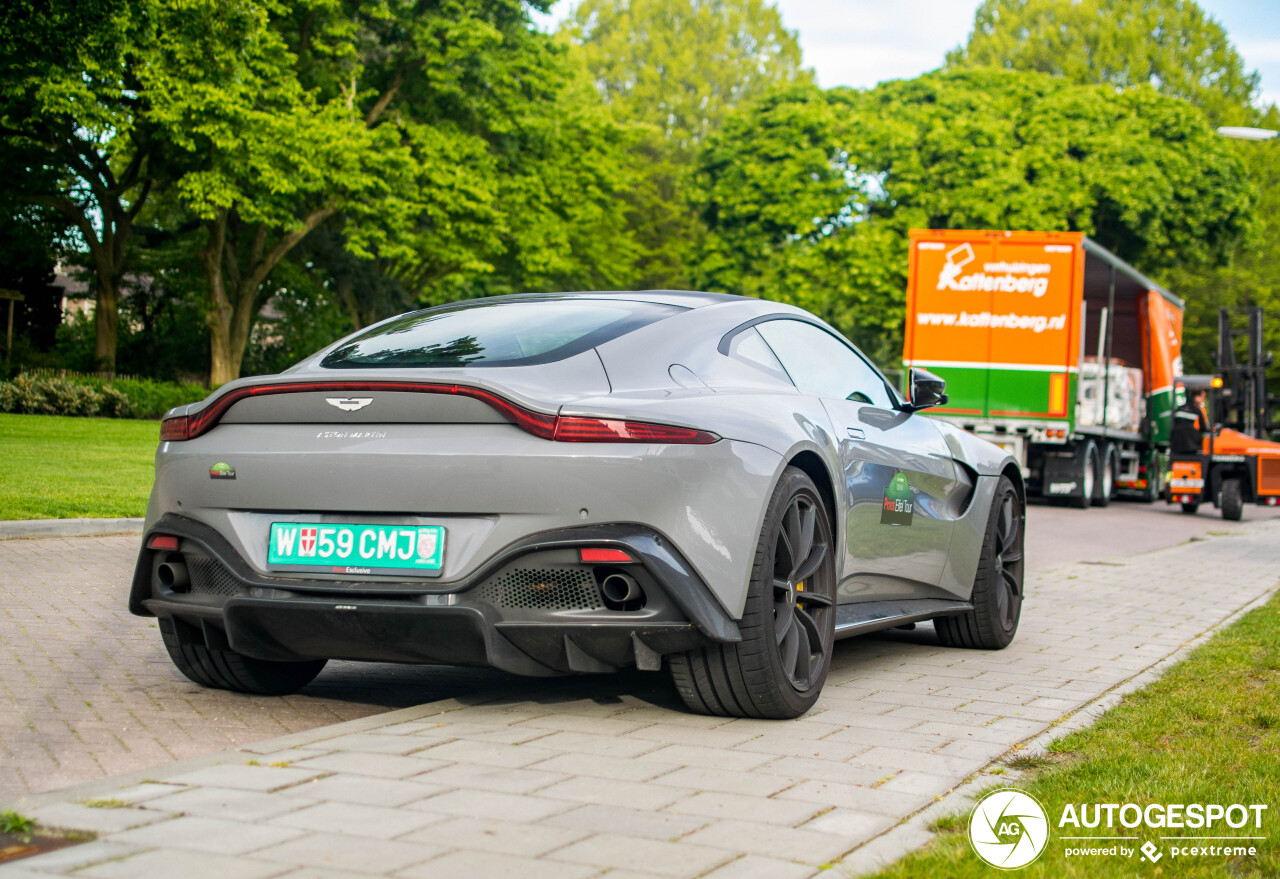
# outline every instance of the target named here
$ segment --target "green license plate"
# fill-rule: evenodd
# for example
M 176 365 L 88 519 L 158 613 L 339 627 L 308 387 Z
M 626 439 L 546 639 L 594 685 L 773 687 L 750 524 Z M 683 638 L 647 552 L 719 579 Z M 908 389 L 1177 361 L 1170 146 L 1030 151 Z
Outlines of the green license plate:
M 440 526 L 366 525 L 349 524 L 277 522 L 271 525 L 268 562 L 272 570 L 353 574 L 407 574 L 421 576 L 440 576 L 442 565 L 446 530 Z

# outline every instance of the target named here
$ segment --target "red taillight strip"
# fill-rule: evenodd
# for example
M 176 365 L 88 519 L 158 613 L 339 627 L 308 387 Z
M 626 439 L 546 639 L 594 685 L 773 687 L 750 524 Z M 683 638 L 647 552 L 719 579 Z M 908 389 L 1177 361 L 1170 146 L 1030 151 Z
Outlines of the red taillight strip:
M 631 421 L 562 416 L 558 419 L 555 429 L 554 440 L 562 442 L 608 442 L 641 443 L 708 444 L 716 442 L 719 437 L 711 433 L 694 429 Z
M 289 393 L 314 392 L 342 393 L 361 392 L 397 392 L 439 394 L 468 397 L 485 403 L 531 434 L 544 439 L 566 442 L 604 442 L 710 444 L 720 439 L 716 434 L 693 429 L 637 422 L 575 417 L 559 417 L 529 410 L 491 392 L 467 386 L 410 382 L 372 382 L 335 381 L 331 382 L 294 382 L 240 387 L 225 394 L 199 413 L 166 419 L 161 423 L 161 442 L 193 439 L 209 431 L 233 405 L 247 398 Z

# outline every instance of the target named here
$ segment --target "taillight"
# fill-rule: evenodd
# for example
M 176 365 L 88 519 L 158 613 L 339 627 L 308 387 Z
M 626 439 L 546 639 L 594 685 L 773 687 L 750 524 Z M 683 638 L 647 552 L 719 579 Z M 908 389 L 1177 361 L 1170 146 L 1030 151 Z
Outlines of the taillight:
M 708 444 L 716 442 L 720 437 L 709 432 L 694 429 L 647 423 L 617 420 L 561 416 L 555 425 L 554 440 L 561 442 L 665 443 L 670 444 Z
M 222 395 L 201 411 L 191 415 L 165 419 L 161 426 L 161 441 L 179 441 L 195 439 L 216 425 L 224 413 L 236 403 L 246 398 L 288 393 L 315 392 L 392 392 L 437 394 L 467 397 L 481 401 L 502 414 L 517 426 L 539 438 L 564 442 L 611 442 L 687 444 L 711 444 L 721 439 L 715 434 L 695 429 L 640 422 L 550 415 L 524 408 L 490 391 L 465 386 L 410 382 L 372 382 L 335 381 L 331 382 L 295 382 L 241 387 Z
M 190 437 L 189 419 L 184 415 L 162 420 L 160 432 L 160 442 L 175 441 L 187 441 Z

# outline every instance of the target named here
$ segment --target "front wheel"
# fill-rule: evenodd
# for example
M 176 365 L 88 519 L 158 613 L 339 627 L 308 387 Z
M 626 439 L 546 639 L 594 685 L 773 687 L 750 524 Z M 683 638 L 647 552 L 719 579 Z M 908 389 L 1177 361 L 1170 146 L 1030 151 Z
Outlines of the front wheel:
M 757 546 L 740 630 L 743 639 L 738 643 L 716 644 L 669 657 L 672 677 L 686 706 L 697 713 L 739 717 L 783 719 L 801 716 L 816 703 L 830 666 L 834 635 L 836 588 L 833 533 L 829 514 L 813 481 L 801 469 L 787 467 L 771 498 Z
M 1232 478 L 1223 481 L 1220 491 L 1219 505 L 1221 509 L 1223 520 L 1240 521 L 1243 516 L 1244 503 L 1242 486 L 1239 479 Z
M 971 600 L 974 610 L 955 616 L 936 618 L 933 623 L 943 645 L 983 649 L 1001 649 L 1013 641 L 1019 621 L 1023 595 L 1025 507 L 1011 480 L 1003 475 L 999 480 L 989 516 Z

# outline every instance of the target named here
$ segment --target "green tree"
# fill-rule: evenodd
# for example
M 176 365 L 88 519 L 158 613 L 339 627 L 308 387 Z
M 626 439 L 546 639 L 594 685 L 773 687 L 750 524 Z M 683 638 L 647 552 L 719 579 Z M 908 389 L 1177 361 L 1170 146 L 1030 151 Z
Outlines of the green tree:
M 625 281 L 631 262 L 629 238 L 611 205 L 627 179 L 621 163 L 622 139 L 595 99 L 573 84 L 563 48 L 530 27 L 527 10 L 541 5 L 514 0 L 469 0 L 423 5 L 312 0 L 291 5 L 247 2 L 213 21 L 196 22 L 165 44 L 171 80 L 155 99 L 169 135 L 197 167 L 179 180 L 174 191 L 205 226 L 204 267 L 210 297 L 211 381 L 216 384 L 236 377 L 256 318 L 273 295 L 301 315 L 297 271 L 282 261 L 320 227 L 330 231 L 312 254 L 328 255 L 332 264 L 304 267 L 356 324 L 385 316 L 385 310 L 454 293 L 479 277 L 536 288 L 576 281 L 587 284 Z M 370 290 L 356 280 L 370 267 L 388 281 Z M 358 268 L 334 250 L 334 244 L 371 263 Z
M 915 80 L 890 82 L 866 93 L 805 88 L 779 93 L 731 117 L 703 151 L 693 196 L 708 230 L 698 246 L 695 278 L 704 286 L 794 302 L 820 313 L 883 361 L 895 357 L 899 349 L 907 266 L 906 233 L 909 228 L 1010 228 L 1081 231 L 1147 271 L 1223 263 L 1248 227 L 1254 192 L 1232 147 L 1213 133 L 1197 110 L 1144 86 L 1123 91 L 1076 85 L 1041 74 L 979 70 L 928 74 Z
M 55 210 L 76 228 L 95 274 L 95 357 L 99 368 L 113 369 L 116 355 L 120 285 L 128 264 L 132 236 L 138 215 L 165 177 L 163 153 L 144 93 L 146 75 L 156 60 L 156 36 L 173 11 L 152 0 L 95 0 L 76 2 L 7 4 L 0 16 L 0 160 L 8 171 L 4 186 L 14 198 Z
M 1248 72 L 1222 26 L 1191 0 L 985 0 L 976 12 L 974 29 L 965 45 L 948 54 L 948 64 L 957 67 L 993 66 L 1014 70 L 1031 70 L 1061 76 L 1075 83 L 1109 85 L 1121 89 L 1136 85 L 1149 85 L 1164 94 L 1187 100 L 1204 110 L 1213 125 L 1243 124 L 1260 85 L 1257 72 Z
M 638 283 L 647 287 L 687 285 L 687 242 L 697 235 L 697 224 L 683 203 L 682 191 L 699 145 L 720 126 L 727 113 L 779 85 L 812 79 L 802 65 L 801 51 L 795 34 L 784 27 L 775 5 L 767 0 L 583 0 L 564 24 L 559 35 L 570 42 L 614 118 L 632 129 L 631 159 L 634 182 L 627 194 L 627 218 L 641 246 Z

